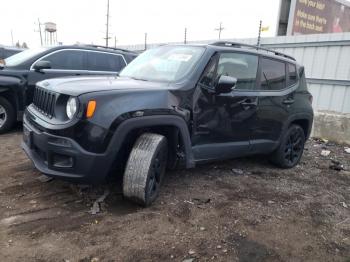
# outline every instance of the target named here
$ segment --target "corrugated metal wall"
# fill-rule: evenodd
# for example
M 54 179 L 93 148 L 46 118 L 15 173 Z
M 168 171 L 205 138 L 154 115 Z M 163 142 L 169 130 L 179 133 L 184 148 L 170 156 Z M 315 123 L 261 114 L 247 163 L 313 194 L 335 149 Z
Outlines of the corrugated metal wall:
M 265 46 L 291 55 L 295 57 L 297 61 L 304 65 L 309 89 L 314 97 L 314 101 L 313 105 L 316 110 L 324 110 L 333 111 L 341 113 L 350 113 L 350 33 L 345 34 L 337 34 L 317 35 L 276 38 L 264 41 Z
M 350 33 L 343 33 L 341 34 L 326 34 L 276 37 L 270 38 L 263 38 L 261 44 L 266 47 L 280 51 L 293 56 L 300 63 L 305 66 L 306 75 L 309 89 L 314 97 L 313 105 L 315 110 L 323 110 L 332 111 L 340 113 L 350 113 Z M 242 42 L 252 44 L 256 44 L 256 38 L 252 39 L 224 39 L 228 41 Z M 122 47 L 133 50 L 142 50 L 145 45 L 133 45 L 129 46 Z M 195 41 L 190 43 L 209 43 L 217 40 L 209 40 L 207 41 Z M 160 45 L 158 44 L 153 44 L 146 46 L 149 48 Z

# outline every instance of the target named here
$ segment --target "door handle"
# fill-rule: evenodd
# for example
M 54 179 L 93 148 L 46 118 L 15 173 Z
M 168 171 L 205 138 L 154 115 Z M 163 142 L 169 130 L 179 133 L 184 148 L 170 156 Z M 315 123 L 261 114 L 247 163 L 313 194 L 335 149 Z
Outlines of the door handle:
M 244 100 L 240 103 L 243 107 L 256 107 L 258 103 L 257 104 L 257 99 L 254 100 L 248 99 Z
M 292 98 L 288 98 L 284 100 L 283 99 L 283 104 L 289 105 L 294 103 L 294 99 Z

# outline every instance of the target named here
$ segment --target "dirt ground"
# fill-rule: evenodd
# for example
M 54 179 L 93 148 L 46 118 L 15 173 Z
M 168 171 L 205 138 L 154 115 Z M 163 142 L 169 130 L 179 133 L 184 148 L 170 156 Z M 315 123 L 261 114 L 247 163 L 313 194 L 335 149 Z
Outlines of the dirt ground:
M 136 206 L 122 199 L 119 188 L 115 185 L 94 188 L 79 186 L 56 180 L 45 182 L 38 181 L 39 174 L 19 147 L 22 132 L 18 130 L 0 137 L 0 261 L 185 261 L 330 261 L 350 261 L 350 155 L 345 152 L 343 146 L 313 140 L 308 142 L 300 165 L 290 170 L 283 170 L 273 167 L 264 157 L 254 157 L 204 165 L 194 169 L 168 172 L 159 198 L 152 207 L 145 209 Z M 101 212 L 94 215 L 90 212 L 94 201 L 108 189 L 110 193 L 101 205 Z M 331 170 L 332 160 L 338 160 L 347 171 Z M 320 156 L 324 147 L 331 151 L 329 156 Z

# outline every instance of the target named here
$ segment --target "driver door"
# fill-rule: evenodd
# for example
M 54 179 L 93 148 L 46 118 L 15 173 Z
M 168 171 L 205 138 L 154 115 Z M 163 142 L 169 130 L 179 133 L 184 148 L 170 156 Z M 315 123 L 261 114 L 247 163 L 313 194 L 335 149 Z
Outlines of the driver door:
M 256 121 L 258 99 L 253 91 L 257 85 L 258 55 L 236 52 L 223 52 L 215 55 L 210 61 L 198 83 L 194 93 L 193 114 L 193 150 L 196 161 L 204 161 L 217 159 L 230 158 L 248 154 L 250 146 L 250 139 L 253 127 Z M 231 92 L 223 94 L 217 93 L 215 89 L 219 78 L 223 75 L 237 78 L 237 82 Z

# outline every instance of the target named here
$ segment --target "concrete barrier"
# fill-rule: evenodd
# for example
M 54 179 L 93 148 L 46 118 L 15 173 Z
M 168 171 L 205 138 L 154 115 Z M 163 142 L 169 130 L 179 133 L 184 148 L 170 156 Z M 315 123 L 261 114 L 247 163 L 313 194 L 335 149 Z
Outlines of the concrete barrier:
M 314 123 L 311 137 L 322 138 L 342 144 L 346 144 L 350 145 L 350 114 L 341 114 L 337 112 L 323 111 L 315 111 Z

